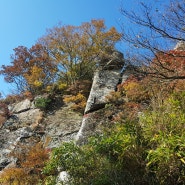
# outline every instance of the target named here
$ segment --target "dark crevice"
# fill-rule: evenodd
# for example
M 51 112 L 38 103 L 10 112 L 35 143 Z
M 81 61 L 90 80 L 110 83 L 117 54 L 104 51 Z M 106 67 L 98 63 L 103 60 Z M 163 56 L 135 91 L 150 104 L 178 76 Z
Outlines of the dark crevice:
M 2 162 L 0 165 L 0 171 L 2 171 L 9 163 L 10 165 L 10 161 L 7 160 L 7 161 Z
M 86 114 L 91 113 L 99 110 L 105 108 L 106 103 L 101 103 L 103 104 L 96 104 L 89 110 L 84 113 Z

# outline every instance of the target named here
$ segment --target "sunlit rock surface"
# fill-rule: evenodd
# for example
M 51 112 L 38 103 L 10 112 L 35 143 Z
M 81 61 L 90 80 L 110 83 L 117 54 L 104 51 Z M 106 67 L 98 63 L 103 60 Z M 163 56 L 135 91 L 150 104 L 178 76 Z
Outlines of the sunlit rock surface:
M 108 103 L 106 97 L 111 93 L 109 92 L 116 91 L 117 89 L 117 85 L 121 83 L 123 81 L 121 80 L 126 80 L 128 76 L 128 74 L 123 72 L 124 62 L 123 54 L 117 51 L 114 51 L 110 57 L 101 61 L 100 60 L 100 65 L 99 69 L 95 72 L 92 86 L 89 97 L 87 102 L 81 127 L 76 137 L 76 141 L 78 144 L 82 144 L 86 142 L 89 136 L 91 136 L 94 132 L 99 124 L 96 119 L 94 119 L 96 113 L 100 110 L 105 107 L 106 103 Z

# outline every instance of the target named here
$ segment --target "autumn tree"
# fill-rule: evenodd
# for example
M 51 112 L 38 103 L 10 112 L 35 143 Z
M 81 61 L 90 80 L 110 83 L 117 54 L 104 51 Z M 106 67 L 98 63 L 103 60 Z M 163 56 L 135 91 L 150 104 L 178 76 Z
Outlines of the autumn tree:
M 31 57 L 29 53 L 28 48 L 27 48 L 23 46 L 20 46 L 14 49 L 14 55 L 11 56 L 12 63 L 11 61 L 11 63 L 12 65 L 7 66 L 3 65 L 1 66 L 2 70 L 1 69 L 1 74 L 4 75 L 4 78 L 6 82 L 15 84 L 17 88 L 18 91 L 20 92 L 26 89 L 27 83 L 23 75 L 24 74 L 27 72 L 27 67 L 28 63 L 27 62 L 29 58 L 29 61 Z
M 122 36 L 123 41 L 127 43 L 131 48 L 128 53 L 128 60 L 133 64 L 143 66 L 139 69 L 146 74 L 160 78 L 173 80 L 176 79 L 185 79 L 184 67 L 185 53 L 183 50 L 185 49 L 185 19 L 184 21 L 185 13 L 185 0 L 171 0 L 168 2 L 152 1 L 143 3 L 141 1 L 137 4 L 139 12 L 127 10 L 123 7 L 121 9 L 121 13 L 127 22 L 126 26 L 123 21 L 122 27 L 123 37 Z M 128 27 L 128 20 L 130 25 Z M 174 46 L 177 44 L 177 47 Z
M 91 80 L 95 68 L 97 63 L 96 63 L 100 58 L 109 54 L 109 52 L 115 49 L 115 44 L 121 39 L 121 34 L 113 27 L 107 29 L 103 20 L 91 20 L 91 22 L 87 22 L 83 23 L 79 26 L 74 26 L 68 25 L 60 26 L 60 25 L 48 30 L 46 35 L 39 39 L 39 43 L 41 43 L 47 47 L 52 57 L 57 62 L 60 67 L 60 74 L 61 78 L 69 85 L 74 84 L 78 80 Z
M 27 47 L 21 46 L 20 46 L 14 49 L 14 55 L 11 56 L 11 61 L 12 59 L 11 65 L 6 65 L 8 66 L 3 65 L 0 74 L 4 75 L 5 80 L 6 82 L 15 84 L 17 88 L 18 92 L 23 92 L 28 91 L 32 93 L 32 94 L 36 94 L 46 88 L 49 84 L 53 83 L 54 79 L 55 79 L 57 70 L 57 66 L 53 61 L 50 56 L 49 53 L 45 47 L 40 44 L 36 44 L 29 49 Z

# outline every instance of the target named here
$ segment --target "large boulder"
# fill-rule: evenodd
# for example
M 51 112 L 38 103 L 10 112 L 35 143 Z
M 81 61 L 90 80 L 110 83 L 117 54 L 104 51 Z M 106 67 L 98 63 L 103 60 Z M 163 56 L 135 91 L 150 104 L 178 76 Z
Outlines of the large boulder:
M 42 116 L 42 111 L 39 109 L 30 109 L 30 110 L 23 112 L 22 112 L 18 114 L 16 114 L 19 120 L 19 122 L 23 123 L 28 124 L 36 123 L 38 119 L 38 116 L 39 118 L 41 114 Z
M 124 63 L 123 54 L 117 51 L 113 51 L 113 52 L 108 58 L 104 59 L 99 62 L 100 66 L 99 69 L 95 72 L 92 86 L 87 102 L 85 110 L 84 115 L 80 129 L 76 137 L 76 142 L 80 144 L 82 144 L 86 142 L 89 136 L 91 136 L 94 132 L 98 126 L 99 122 L 94 119 L 95 116 L 96 118 L 96 112 L 105 107 L 105 106 L 108 102 L 107 96 L 112 92 L 116 91 L 117 89 L 117 85 L 121 83 L 123 78 L 125 81 L 129 75 L 125 74 L 124 76 L 123 71 Z
M 113 52 L 107 55 L 109 56 L 105 56 L 107 57 L 101 59 L 98 63 L 101 69 L 102 67 L 104 70 L 108 69 L 110 70 L 115 69 L 119 69 L 123 68 L 123 67 L 125 63 L 123 54 L 121 52 L 114 50 L 115 51 L 111 51 Z
M 28 99 L 26 99 L 22 101 L 13 105 L 9 106 L 9 108 L 10 112 L 14 113 L 18 113 L 26 111 L 32 108 L 34 108 L 34 106 L 33 102 L 32 102 Z
M 98 70 L 95 72 L 92 86 L 88 100 L 86 106 L 85 110 L 85 114 L 99 109 L 103 107 L 104 107 L 107 102 L 106 96 L 111 92 L 115 90 L 120 80 L 121 76 L 121 69 L 116 69 L 112 70 Z

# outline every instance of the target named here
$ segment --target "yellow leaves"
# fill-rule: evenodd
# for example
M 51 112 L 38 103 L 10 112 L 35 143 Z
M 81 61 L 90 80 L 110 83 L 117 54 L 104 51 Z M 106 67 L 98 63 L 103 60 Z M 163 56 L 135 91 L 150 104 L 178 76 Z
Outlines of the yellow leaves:
M 65 97 L 64 100 L 66 103 L 73 102 L 77 104 L 78 103 L 83 101 L 87 101 L 86 100 L 85 96 L 80 93 L 79 93 L 75 96 L 73 96 Z
M 35 80 L 37 81 L 34 81 L 33 85 L 36 87 L 41 87 L 43 83 L 41 81 Z
M 185 155 L 183 155 L 183 153 L 178 152 L 177 155 L 180 159 L 180 160 L 185 166 Z
M 24 185 L 24 180 L 26 175 L 25 171 L 21 168 L 8 168 L 7 170 L 6 168 L 0 176 L 0 183 L 1 181 L 3 185 L 5 182 L 5 184 L 9 183 L 13 185 Z
M 53 85 L 48 85 L 46 88 L 46 92 L 51 92 L 53 87 L 51 86 Z
M 136 82 L 131 82 L 126 85 L 124 87 L 126 91 L 130 91 L 135 89 L 140 85 Z
M 139 99 L 139 96 L 143 96 L 142 95 L 141 87 L 139 83 L 135 81 L 130 81 L 130 82 L 123 85 L 126 92 L 126 95 L 128 99 L 132 100 Z
M 122 87 L 120 88 L 123 88 L 126 94 L 126 96 L 129 100 L 139 102 L 143 101 L 148 100 L 150 99 L 149 88 L 149 83 L 146 78 L 146 80 L 144 79 L 140 80 L 139 81 L 137 77 L 131 75 L 123 84 L 121 84 Z
M 42 82 L 45 77 L 45 75 L 42 69 L 43 68 L 40 68 L 34 65 L 35 66 L 31 67 L 30 72 L 25 74 L 26 75 L 24 75 L 27 80 L 28 84 L 33 86 L 37 88 L 37 87 L 41 87 L 43 84 L 43 82 Z
M 185 164 L 185 160 L 182 158 L 180 159 L 183 164 Z
M 71 107 L 73 110 L 83 113 L 84 110 L 86 105 L 86 98 L 83 94 L 79 93 L 76 95 L 72 96 L 68 96 L 64 98 L 64 102 L 67 103 L 73 103 Z
M 67 88 L 67 84 L 63 83 L 59 83 L 61 84 L 58 84 L 58 89 L 61 90 L 65 90 Z
M 74 83 L 78 80 L 87 80 L 92 78 L 93 71 L 96 65 L 94 58 L 100 58 L 104 55 L 109 51 L 114 49 L 115 44 L 119 41 L 121 37 L 120 33 L 113 27 L 109 29 L 106 28 L 104 20 L 91 20 L 91 22 L 86 22 L 79 26 L 69 26 L 71 25 L 63 26 L 60 25 L 52 29 L 48 30 L 48 35 L 40 39 L 42 41 L 46 43 L 51 52 L 53 57 L 58 64 L 62 67 L 62 73 L 65 73 L 65 77 L 66 83 L 70 85 Z

